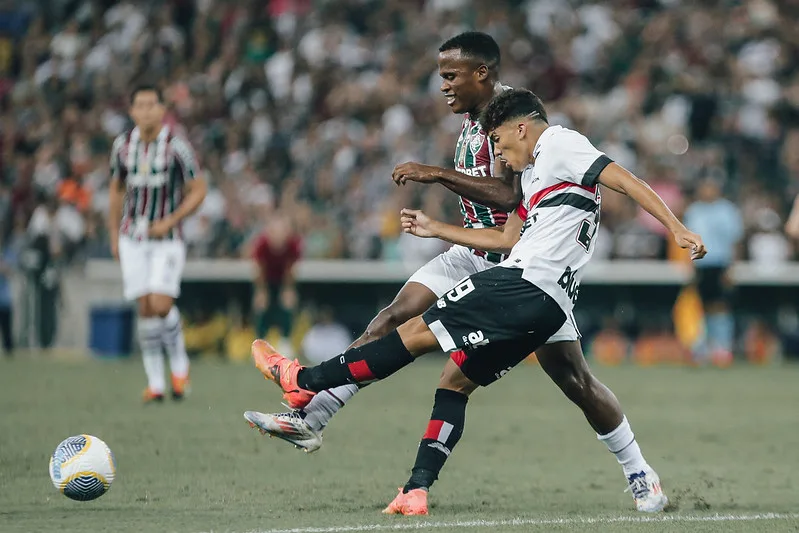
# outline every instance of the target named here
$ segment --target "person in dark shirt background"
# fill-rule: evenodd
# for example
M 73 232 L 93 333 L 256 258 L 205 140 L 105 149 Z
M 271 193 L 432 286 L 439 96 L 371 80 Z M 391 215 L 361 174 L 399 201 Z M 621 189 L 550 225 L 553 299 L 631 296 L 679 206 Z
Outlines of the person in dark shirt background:
M 294 268 L 301 255 L 302 242 L 295 232 L 288 217 L 281 213 L 271 217 L 264 230 L 256 239 L 253 246 L 253 258 L 256 268 L 254 284 L 255 291 L 253 305 L 256 316 L 256 333 L 259 338 L 265 338 L 271 327 L 276 326 L 281 334 L 280 349 L 287 350 L 289 354 L 294 352 L 289 341 L 298 300 L 294 280 Z

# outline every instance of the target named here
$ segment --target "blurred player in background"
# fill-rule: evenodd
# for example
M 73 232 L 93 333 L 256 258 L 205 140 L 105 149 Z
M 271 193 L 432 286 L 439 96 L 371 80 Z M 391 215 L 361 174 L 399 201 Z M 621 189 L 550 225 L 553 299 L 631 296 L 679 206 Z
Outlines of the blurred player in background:
M 300 239 L 293 230 L 290 220 L 284 214 L 277 213 L 272 215 L 263 233 L 257 237 L 253 245 L 252 256 L 255 263 L 255 286 L 254 303 L 256 334 L 264 339 L 272 326 L 277 326 L 281 336 L 279 343 L 280 349 L 291 355 L 294 351 L 289 341 L 298 300 L 294 279 L 294 268 L 301 256 L 302 244 Z
M 738 253 L 737 246 L 743 235 L 743 221 L 739 210 L 733 203 L 723 197 L 721 184 L 717 179 L 708 177 L 699 181 L 695 202 L 688 207 L 684 215 L 684 224 L 692 230 L 703 235 L 709 248 L 708 254 L 701 263 L 695 265 L 695 279 L 697 290 L 703 304 L 705 319 L 705 333 L 694 349 L 695 362 L 702 364 L 711 361 L 718 365 L 724 366 L 732 362 L 734 338 L 734 319 L 730 309 L 730 301 L 733 288 L 730 269 Z
M 442 81 L 441 90 L 453 112 L 465 115 L 455 152 L 455 171 L 414 163 L 399 164 L 392 175 L 395 182 L 441 183 L 460 195 L 464 229 L 488 229 L 502 226 L 522 198 L 520 178 L 495 160 L 493 142 L 483 130 L 477 117 L 494 96 L 509 89 L 499 83 L 500 50 L 493 38 L 484 33 L 466 32 L 445 42 L 439 49 L 438 64 Z M 593 376 L 584 358 L 574 317 L 570 313 L 557 332 L 547 338 L 535 353 L 543 369 L 571 401 L 581 409 L 599 438 L 617 458 L 640 510 L 662 506 L 658 499 L 649 499 L 650 492 L 657 486 L 657 477 L 644 475 L 648 468 L 630 425 L 613 393 Z M 502 252 L 486 251 L 478 246 L 456 245 L 431 261 L 412 276 L 389 306 L 380 312 L 354 346 L 359 346 L 389 333 L 408 320 L 421 314 L 465 278 L 493 267 L 505 258 Z M 429 488 L 436 479 L 451 449 L 461 437 L 470 388 L 460 378 L 460 367 L 468 357 L 464 351 L 456 350 L 446 364 L 436 391 L 431 424 L 446 422 L 452 427 L 444 447 L 429 446 L 429 431 L 423 435 L 412 479 L 404 490 Z M 293 412 L 268 414 L 250 411 L 244 415 L 251 425 L 311 452 L 322 446 L 321 432 L 332 417 L 358 390 L 359 384 L 348 384 L 318 393 L 305 408 Z M 493 371 L 488 374 L 503 375 L 511 365 L 506 359 L 516 359 L 516 354 L 511 351 L 492 358 Z M 592 235 L 584 235 L 587 247 Z M 426 501 L 417 508 L 426 510 Z
M 162 401 L 166 387 L 162 349 L 166 348 L 169 358 L 173 399 L 181 399 L 187 393 L 189 381 L 189 360 L 185 349 L 180 314 L 173 301 L 179 294 L 186 253 L 181 231 L 181 222 L 201 205 L 206 195 L 206 183 L 198 173 L 197 161 L 189 144 L 164 123 L 165 109 L 160 91 L 155 86 L 141 85 L 132 92 L 130 112 L 136 127 L 116 137 L 112 148 L 109 226 L 112 253 L 121 263 L 125 299 L 138 301 L 137 333 L 148 383 L 143 395 L 144 402 Z

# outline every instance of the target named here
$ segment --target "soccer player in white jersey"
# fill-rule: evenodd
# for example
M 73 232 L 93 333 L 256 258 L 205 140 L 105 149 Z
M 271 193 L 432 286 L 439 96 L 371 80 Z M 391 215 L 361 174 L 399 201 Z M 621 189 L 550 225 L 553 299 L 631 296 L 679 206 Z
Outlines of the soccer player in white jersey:
M 308 404 L 317 392 L 346 383 L 370 383 L 387 377 L 430 351 L 466 349 L 457 370 L 465 395 L 496 380 L 546 342 L 568 319 L 578 296 L 583 269 L 592 256 L 599 209 L 599 183 L 629 196 L 668 228 L 679 246 L 691 249 L 694 260 L 707 253 L 700 237 L 686 229 L 651 188 L 600 152 L 582 134 L 557 126 L 549 126 L 542 102 L 529 90 L 510 90 L 494 98 L 482 113 L 481 122 L 494 141 L 494 154 L 514 170 L 525 170 L 522 181 L 524 200 L 505 227 L 469 229 L 432 221 L 419 211 L 403 210 L 403 230 L 421 237 L 432 237 L 510 255 L 500 265 L 464 279 L 420 316 L 412 319 L 382 338 L 346 352 L 316 366 L 307 368 L 278 354 L 265 341 L 257 341 L 256 363 L 264 376 L 279 385 L 288 404 L 296 409 Z M 416 464 L 409 482 L 383 512 L 395 514 L 427 514 L 427 491 L 460 437 L 464 426 L 463 413 L 434 412 L 419 448 Z M 668 501 L 653 470 L 644 459 L 625 418 L 611 434 L 599 435 L 621 464 L 638 510 L 652 512 L 663 510 Z M 440 454 L 434 461 L 424 454 Z M 499 372 L 496 360 L 505 367 Z
M 189 360 L 186 353 L 179 311 L 173 302 L 179 293 L 186 252 L 182 237 L 182 221 L 199 207 L 206 195 L 206 183 L 198 173 L 197 162 L 189 144 L 164 123 L 165 110 L 160 92 L 155 86 L 143 85 L 133 90 L 129 113 L 135 124 L 134 128 L 118 136 L 112 147 L 109 225 L 112 253 L 121 263 L 125 299 L 138 302 L 137 333 L 148 383 L 143 395 L 144 402 L 163 401 L 166 387 L 162 349 L 168 353 L 171 372 L 171 392 L 174 399 L 182 399 L 189 389 Z

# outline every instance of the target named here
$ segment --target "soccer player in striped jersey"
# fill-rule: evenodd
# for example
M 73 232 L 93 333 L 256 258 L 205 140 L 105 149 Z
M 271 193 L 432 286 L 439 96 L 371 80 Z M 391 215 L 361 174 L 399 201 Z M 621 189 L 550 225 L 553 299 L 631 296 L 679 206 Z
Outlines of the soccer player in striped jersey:
M 111 175 L 109 221 L 112 254 L 121 264 L 125 299 L 138 301 L 137 333 L 148 383 L 143 395 L 144 402 L 162 401 L 166 387 L 162 349 L 167 351 L 171 372 L 171 390 L 173 399 L 182 399 L 189 389 L 189 360 L 186 353 L 179 312 L 173 301 L 179 294 L 186 252 L 181 233 L 182 221 L 200 206 L 206 195 L 206 184 L 201 175 L 191 146 L 164 122 L 165 110 L 160 92 L 155 86 L 141 85 L 132 92 L 129 113 L 135 124 L 134 128 L 118 136 L 114 141 L 111 156 Z
M 548 124 L 546 110 L 538 97 L 528 90 L 509 90 L 495 97 L 482 112 L 481 123 L 494 141 L 494 151 L 511 169 L 522 172 L 523 200 L 505 226 L 493 228 L 464 228 L 433 221 L 419 211 L 402 210 L 403 231 L 422 237 L 433 238 L 509 255 L 501 264 L 463 279 L 420 316 L 410 320 L 380 339 L 345 352 L 313 367 L 303 367 L 279 354 L 263 340 L 254 342 L 255 363 L 266 378 L 278 384 L 288 405 L 301 409 L 323 390 L 349 383 L 371 383 L 389 377 L 423 355 L 438 350 L 459 351 L 450 381 L 459 388 L 438 389 L 430 422 L 420 444 L 411 478 L 383 512 L 391 514 L 427 514 L 427 492 L 462 435 L 467 397 L 475 390 L 498 380 L 533 351 L 544 345 L 569 319 L 577 299 L 583 270 L 592 257 L 599 220 L 599 184 L 628 196 L 668 228 L 679 247 L 691 249 L 692 259 L 701 259 L 707 252 L 700 236 L 688 230 L 649 186 L 608 158 L 578 132 Z M 638 511 L 661 512 L 667 503 L 657 474 L 646 462 L 615 397 L 610 403 L 603 397 L 613 394 L 588 373 L 587 383 L 577 383 L 572 392 L 586 396 L 594 395 L 602 405 L 580 405 L 592 426 L 611 415 L 619 417 L 618 426 L 609 433 L 598 435 L 621 464 Z M 561 361 L 563 371 L 571 364 L 585 366 L 585 361 Z M 580 386 L 602 390 L 579 392 Z

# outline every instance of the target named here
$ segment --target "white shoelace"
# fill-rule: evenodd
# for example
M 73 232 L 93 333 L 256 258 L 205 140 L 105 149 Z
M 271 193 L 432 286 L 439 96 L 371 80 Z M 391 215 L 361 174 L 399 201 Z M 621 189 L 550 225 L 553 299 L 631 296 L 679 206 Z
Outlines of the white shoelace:
M 649 493 L 649 489 L 648 484 L 646 480 L 646 476 L 645 475 L 634 478 L 630 483 L 628 480 L 628 486 L 624 492 L 632 492 L 633 496 L 637 499 L 645 496 Z

